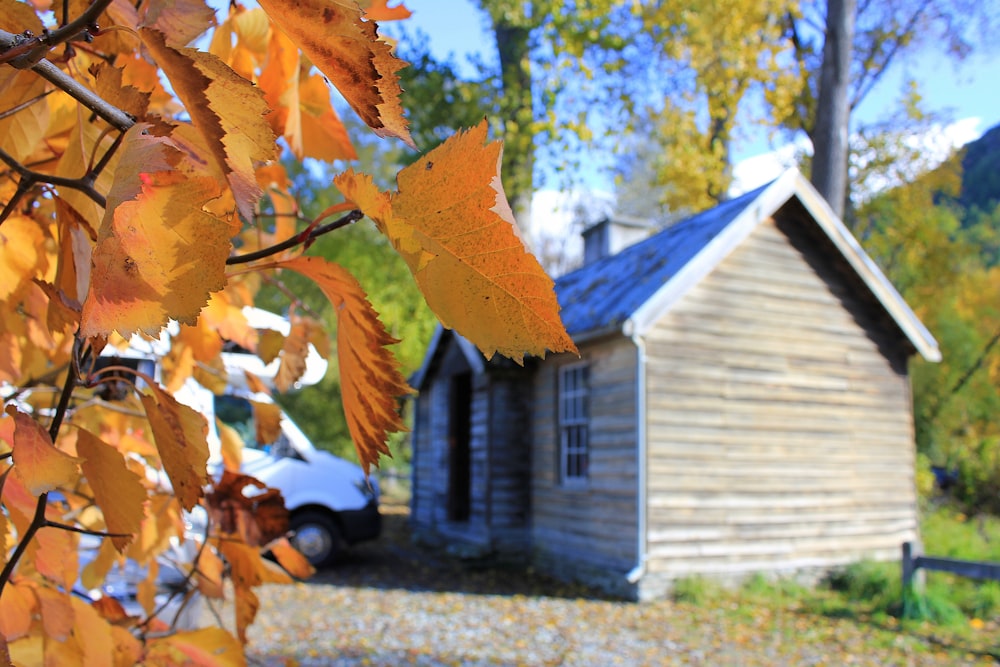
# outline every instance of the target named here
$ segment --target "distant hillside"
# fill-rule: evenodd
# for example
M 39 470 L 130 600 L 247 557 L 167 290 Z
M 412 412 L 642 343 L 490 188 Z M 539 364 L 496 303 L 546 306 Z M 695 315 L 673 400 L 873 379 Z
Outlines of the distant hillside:
M 1000 201 L 1000 124 L 986 132 L 978 139 L 966 145 L 962 165 L 963 169 L 962 190 L 958 201 L 968 212 L 975 208 L 982 212 L 991 211 Z

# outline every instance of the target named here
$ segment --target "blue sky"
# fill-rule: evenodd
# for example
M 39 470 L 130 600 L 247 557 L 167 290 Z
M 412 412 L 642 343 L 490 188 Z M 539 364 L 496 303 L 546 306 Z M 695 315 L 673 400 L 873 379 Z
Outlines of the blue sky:
M 960 142 L 971 140 L 984 131 L 1000 123 L 1000 47 L 976 50 L 973 56 L 961 63 L 957 63 L 938 52 L 914 59 L 891 70 L 858 109 L 858 117 L 866 121 L 873 121 L 889 113 L 899 98 L 903 83 L 908 76 L 920 80 L 927 110 L 948 114 L 957 124 L 951 131 Z M 468 53 L 479 53 L 494 60 L 492 38 L 486 29 L 484 16 L 472 0 L 405 0 L 405 4 L 414 14 L 405 23 L 408 30 L 422 30 L 428 34 L 431 51 L 440 59 L 453 53 L 460 64 Z M 763 137 L 737 148 L 738 159 L 746 159 L 763 154 L 774 148 Z M 382 30 L 392 35 L 395 26 L 385 23 Z

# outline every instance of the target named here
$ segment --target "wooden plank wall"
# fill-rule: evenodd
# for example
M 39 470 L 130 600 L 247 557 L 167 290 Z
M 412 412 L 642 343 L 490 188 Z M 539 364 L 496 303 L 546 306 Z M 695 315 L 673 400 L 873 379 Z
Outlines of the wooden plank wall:
M 915 536 L 914 442 L 905 346 L 861 286 L 846 279 L 832 259 L 836 251 L 801 236 L 794 222 L 780 228 L 771 221 L 764 225 L 668 313 L 648 336 L 649 572 L 641 597 L 656 595 L 675 577 L 696 574 L 722 575 L 828 566 L 866 557 L 896 558 L 901 543 Z
M 476 551 L 462 550 L 466 554 L 485 553 L 497 549 L 508 553 L 525 550 L 528 543 L 527 527 L 530 498 L 530 415 L 530 375 L 519 366 L 512 372 L 490 366 L 487 372 L 472 376 L 470 435 L 470 513 L 467 521 L 451 521 L 448 516 L 450 411 L 452 406 L 453 377 L 471 369 L 450 337 L 443 342 L 439 358 L 417 403 L 413 436 L 414 450 L 411 519 L 422 538 L 452 547 L 464 544 L 479 547 Z
M 579 359 L 567 355 L 552 357 L 539 367 L 534 386 L 532 477 L 532 544 L 536 560 L 541 567 L 560 577 L 583 580 L 600 585 L 624 583 L 624 576 L 636 563 L 637 517 L 636 402 L 636 349 L 629 339 L 615 338 L 599 344 L 580 347 L 583 359 L 590 363 L 590 475 L 587 485 L 580 487 L 562 485 L 559 478 L 559 442 L 557 396 L 558 370 L 561 365 L 577 363 Z

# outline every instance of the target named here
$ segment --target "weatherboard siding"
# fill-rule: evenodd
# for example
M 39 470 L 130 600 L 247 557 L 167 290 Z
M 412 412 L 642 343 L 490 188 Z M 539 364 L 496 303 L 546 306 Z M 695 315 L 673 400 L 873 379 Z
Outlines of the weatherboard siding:
M 624 592 L 624 575 L 636 564 L 637 518 L 636 402 L 636 348 L 629 340 L 617 337 L 580 348 L 582 359 L 590 365 L 589 477 L 583 485 L 563 484 L 559 474 L 558 374 L 561 366 L 581 362 L 575 356 L 563 355 L 552 357 L 539 366 L 534 378 L 534 407 L 532 417 L 532 510 L 531 537 L 536 562 L 557 576 L 579 579 Z
M 884 324 L 867 292 L 843 274 L 824 245 L 802 235 L 792 217 L 779 224 L 768 220 L 665 315 L 647 335 L 648 523 L 648 572 L 641 597 L 657 595 L 675 578 L 692 574 L 736 575 L 763 570 L 769 572 L 828 566 L 867 557 L 895 557 L 902 542 L 916 535 L 913 432 L 905 346 L 899 342 L 900 331 Z

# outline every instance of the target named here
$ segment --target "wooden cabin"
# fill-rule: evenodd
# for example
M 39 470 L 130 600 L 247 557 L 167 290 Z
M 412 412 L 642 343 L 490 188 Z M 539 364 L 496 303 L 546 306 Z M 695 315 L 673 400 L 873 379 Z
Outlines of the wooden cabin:
M 820 196 L 798 172 L 792 170 L 771 183 L 621 249 L 587 249 L 592 261 L 555 282 L 564 321 L 581 353 L 529 360 L 523 368 L 503 360 L 485 361 L 472 345 L 450 330 L 439 329 L 416 376 L 411 519 L 416 535 L 467 555 L 514 554 L 559 577 L 580 580 L 636 600 L 663 596 L 676 578 L 697 575 L 735 579 L 754 573 L 814 573 L 856 560 L 897 558 L 901 543 L 917 536 L 915 453 L 908 361 L 916 353 L 933 362 L 941 358 L 936 342 Z M 615 233 L 590 234 L 606 243 Z

